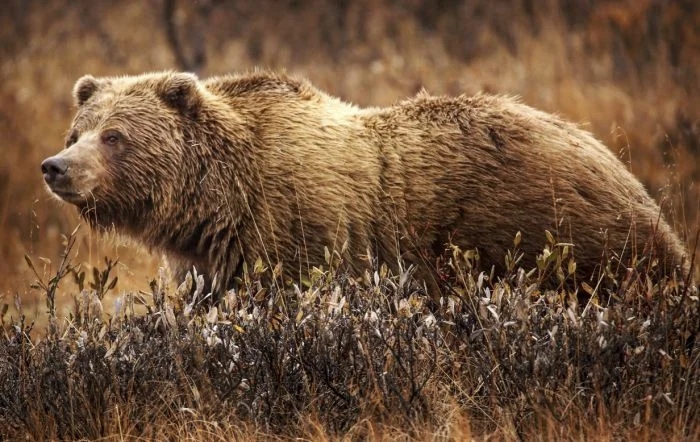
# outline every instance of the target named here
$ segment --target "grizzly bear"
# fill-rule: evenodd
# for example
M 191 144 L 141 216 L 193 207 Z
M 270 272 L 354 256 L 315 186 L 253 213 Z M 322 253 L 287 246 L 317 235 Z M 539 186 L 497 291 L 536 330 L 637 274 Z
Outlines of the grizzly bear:
M 260 72 L 216 77 L 201 81 L 194 74 L 167 72 L 108 78 L 82 77 L 73 88 L 77 111 L 62 152 L 45 160 L 41 166 L 44 179 L 54 194 L 75 206 L 93 227 L 118 231 L 164 253 L 181 278 L 192 266 L 219 281 L 218 289 L 231 288 L 246 262 L 250 264 L 260 259 L 271 267 L 281 262 L 284 276 L 297 280 L 313 266 L 324 264 L 325 248 L 340 253 L 349 272 L 368 268 L 368 255 L 396 270 L 400 261 L 434 270 L 435 256 L 443 254 L 449 244 L 478 249 L 482 268 L 501 270 L 516 233 L 521 231 L 523 258 L 518 265 L 533 269 L 545 243 L 545 230 L 558 233 L 562 242 L 571 243 L 579 275 L 586 278 L 599 271 L 607 256 L 617 259 L 624 269 L 633 254 L 649 253 L 651 245 L 665 274 L 675 270 L 688 271 L 685 249 L 662 216 L 659 207 L 619 159 L 589 133 L 568 122 L 504 96 L 434 97 L 424 93 L 390 107 L 362 109 L 319 91 L 307 81 L 282 74 Z

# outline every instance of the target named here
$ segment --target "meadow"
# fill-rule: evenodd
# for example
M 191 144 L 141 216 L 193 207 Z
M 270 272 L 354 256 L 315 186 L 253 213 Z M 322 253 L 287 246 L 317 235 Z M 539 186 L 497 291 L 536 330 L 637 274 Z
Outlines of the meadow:
M 168 69 L 193 71 L 202 76 L 266 67 L 303 75 L 325 91 L 362 106 L 389 105 L 424 88 L 433 94 L 471 94 L 481 91 L 521 96 L 524 102 L 581 124 L 610 147 L 645 185 L 689 249 L 696 249 L 700 218 L 700 5 L 691 0 L 582 0 L 434 1 L 362 0 L 354 2 L 294 1 L 169 0 L 69 2 L 8 0 L 0 8 L 0 269 L 0 309 L 3 332 L 0 342 L 0 439 L 177 439 L 216 440 L 237 438 L 464 439 L 700 439 L 700 311 L 697 288 L 680 280 L 650 281 L 642 270 L 623 280 L 571 286 L 566 261 L 553 259 L 535 273 L 513 267 L 506 275 L 490 275 L 467 251 L 452 249 L 445 258 L 448 279 L 438 300 L 429 299 L 408 271 L 393 276 L 380 263 L 355 276 L 329 264 L 313 272 L 307 287 L 264 287 L 265 266 L 251 264 L 238 292 L 231 292 L 216 309 L 209 308 L 195 278 L 178 286 L 163 273 L 161 258 L 119 238 L 99 237 L 81 225 L 75 210 L 52 199 L 44 188 L 39 168 L 40 160 L 60 150 L 74 111 L 70 90 L 82 74 L 116 75 Z M 560 268 L 564 279 L 559 287 L 542 286 L 542 274 Z M 557 249 L 542 233 L 542 248 Z M 592 296 L 579 303 L 579 293 Z

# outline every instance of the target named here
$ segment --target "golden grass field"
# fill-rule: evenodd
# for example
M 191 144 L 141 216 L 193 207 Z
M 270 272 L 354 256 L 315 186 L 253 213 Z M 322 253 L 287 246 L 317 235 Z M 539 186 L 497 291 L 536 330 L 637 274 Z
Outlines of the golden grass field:
M 322 90 L 362 106 L 389 105 L 424 88 L 433 94 L 471 94 L 482 91 L 520 96 L 525 103 L 580 123 L 619 155 L 659 202 L 669 220 L 690 249 L 700 223 L 700 4 L 692 0 L 544 0 L 472 1 L 428 0 L 291 1 L 259 0 L 255 2 L 224 0 L 73 1 L 59 0 L 43 3 L 20 0 L 9 0 L 0 5 L 0 269 L 0 305 L 10 306 L 5 321 L 21 312 L 44 327 L 48 320 L 45 292 L 30 287 L 36 278 L 23 257 L 29 255 L 41 277 L 55 275 L 67 237 L 80 222 L 75 210 L 54 200 L 44 188 L 39 167 L 42 159 L 60 150 L 74 111 L 71 90 L 75 81 L 84 74 L 117 75 L 169 69 L 194 71 L 202 77 L 263 67 L 304 75 Z M 466 395 L 430 383 L 432 394 L 461 399 L 439 404 L 446 417 L 411 432 L 388 419 L 379 427 L 373 413 L 387 404 L 381 401 L 360 411 L 355 421 L 340 429 L 354 438 L 493 437 L 504 439 L 523 437 L 523 410 L 533 403 L 526 390 L 521 397 L 504 382 L 492 385 L 492 394 L 506 393 L 522 399 L 516 411 L 493 397 L 485 403 L 500 407 L 494 421 L 469 424 L 475 409 L 459 405 Z M 77 234 L 71 260 L 90 274 L 93 265 L 103 268 L 105 256 L 120 261 L 110 274 L 119 280 L 105 299 L 105 309 L 113 311 L 116 295 L 140 290 L 150 293 L 149 282 L 157 278 L 162 259 L 120 238 L 98 238 L 82 225 Z M 586 408 L 576 409 L 576 419 L 560 420 L 552 409 L 535 419 L 542 439 L 642 437 L 649 440 L 662 433 L 681 440 L 700 436 L 698 407 L 680 408 L 689 414 L 646 428 L 600 419 L 586 427 Z M 218 440 L 239 437 L 269 438 L 282 427 L 229 416 L 219 427 L 187 423 L 150 426 L 151 436 Z M 135 408 L 123 420 L 110 408 L 110 418 L 89 430 L 56 428 L 41 437 L 118 437 L 121 423 L 132 425 L 129 437 L 150 437 L 134 422 Z M 333 438 L 338 436 L 321 415 L 308 415 L 286 437 Z M 68 276 L 59 286 L 56 308 L 59 319 L 75 311 L 76 284 Z M 654 397 L 647 405 L 650 414 L 630 417 L 647 423 L 659 414 Z M 593 412 L 611 411 L 615 420 L 626 414 L 602 406 Z M 148 417 L 155 420 L 173 417 L 165 412 Z M 439 407 L 431 402 L 425 409 L 437 413 Z M 672 420 L 682 427 L 668 433 Z M 565 406 L 564 395 L 551 403 Z M 48 422 L 37 415 L 37 425 Z

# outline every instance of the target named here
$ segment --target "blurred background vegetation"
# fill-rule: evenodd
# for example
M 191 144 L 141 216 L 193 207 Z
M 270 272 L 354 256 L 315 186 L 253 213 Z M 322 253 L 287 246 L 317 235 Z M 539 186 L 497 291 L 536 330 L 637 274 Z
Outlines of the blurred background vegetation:
M 83 74 L 116 75 L 166 69 L 187 70 L 206 76 L 261 67 L 277 68 L 305 76 L 322 89 L 360 105 L 389 105 L 424 88 L 433 94 L 472 94 L 478 91 L 519 95 L 529 104 L 581 123 L 619 155 L 659 201 L 684 240 L 690 242 L 698 227 L 700 162 L 700 3 L 695 0 L 341 0 L 334 2 L 318 0 L 228 0 L 68 1 L 5 0 L 0 7 L 0 269 L 0 297 L 21 299 L 29 306 L 39 299 L 28 287 L 33 278 L 22 256 L 45 257 L 46 273 L 53 269 L 63 248 L 61 235 L 70 233 L 79 222 L 75 209 L 58 204 L 45 191 L 39 169 L 40 160 L 60 150 L 74 111 L 71 93 L 72 84 Z M 97 239 L 83 226 L 79 243 L 79 261 L 101 263 L 104 256 L 119 258 L 119 290 L 148 287 L 160 258 L 121 240 Z

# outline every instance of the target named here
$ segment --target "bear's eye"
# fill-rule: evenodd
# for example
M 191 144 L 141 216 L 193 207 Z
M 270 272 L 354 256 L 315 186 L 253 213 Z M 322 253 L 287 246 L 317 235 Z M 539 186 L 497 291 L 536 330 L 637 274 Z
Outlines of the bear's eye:
M 76 133 L 72 133 L 67 139 L 65 145 L 65 147 L 68 147 L 76 143 L 78 139 L 78 137 Z
M 121 138 L 119 133 L 115 131 L 110 130 L 110 131 L 105 132 L 102 137 L 103 142 L 108 145 L 113 146 L 117 145 L 119 143 L 120 139 Z

